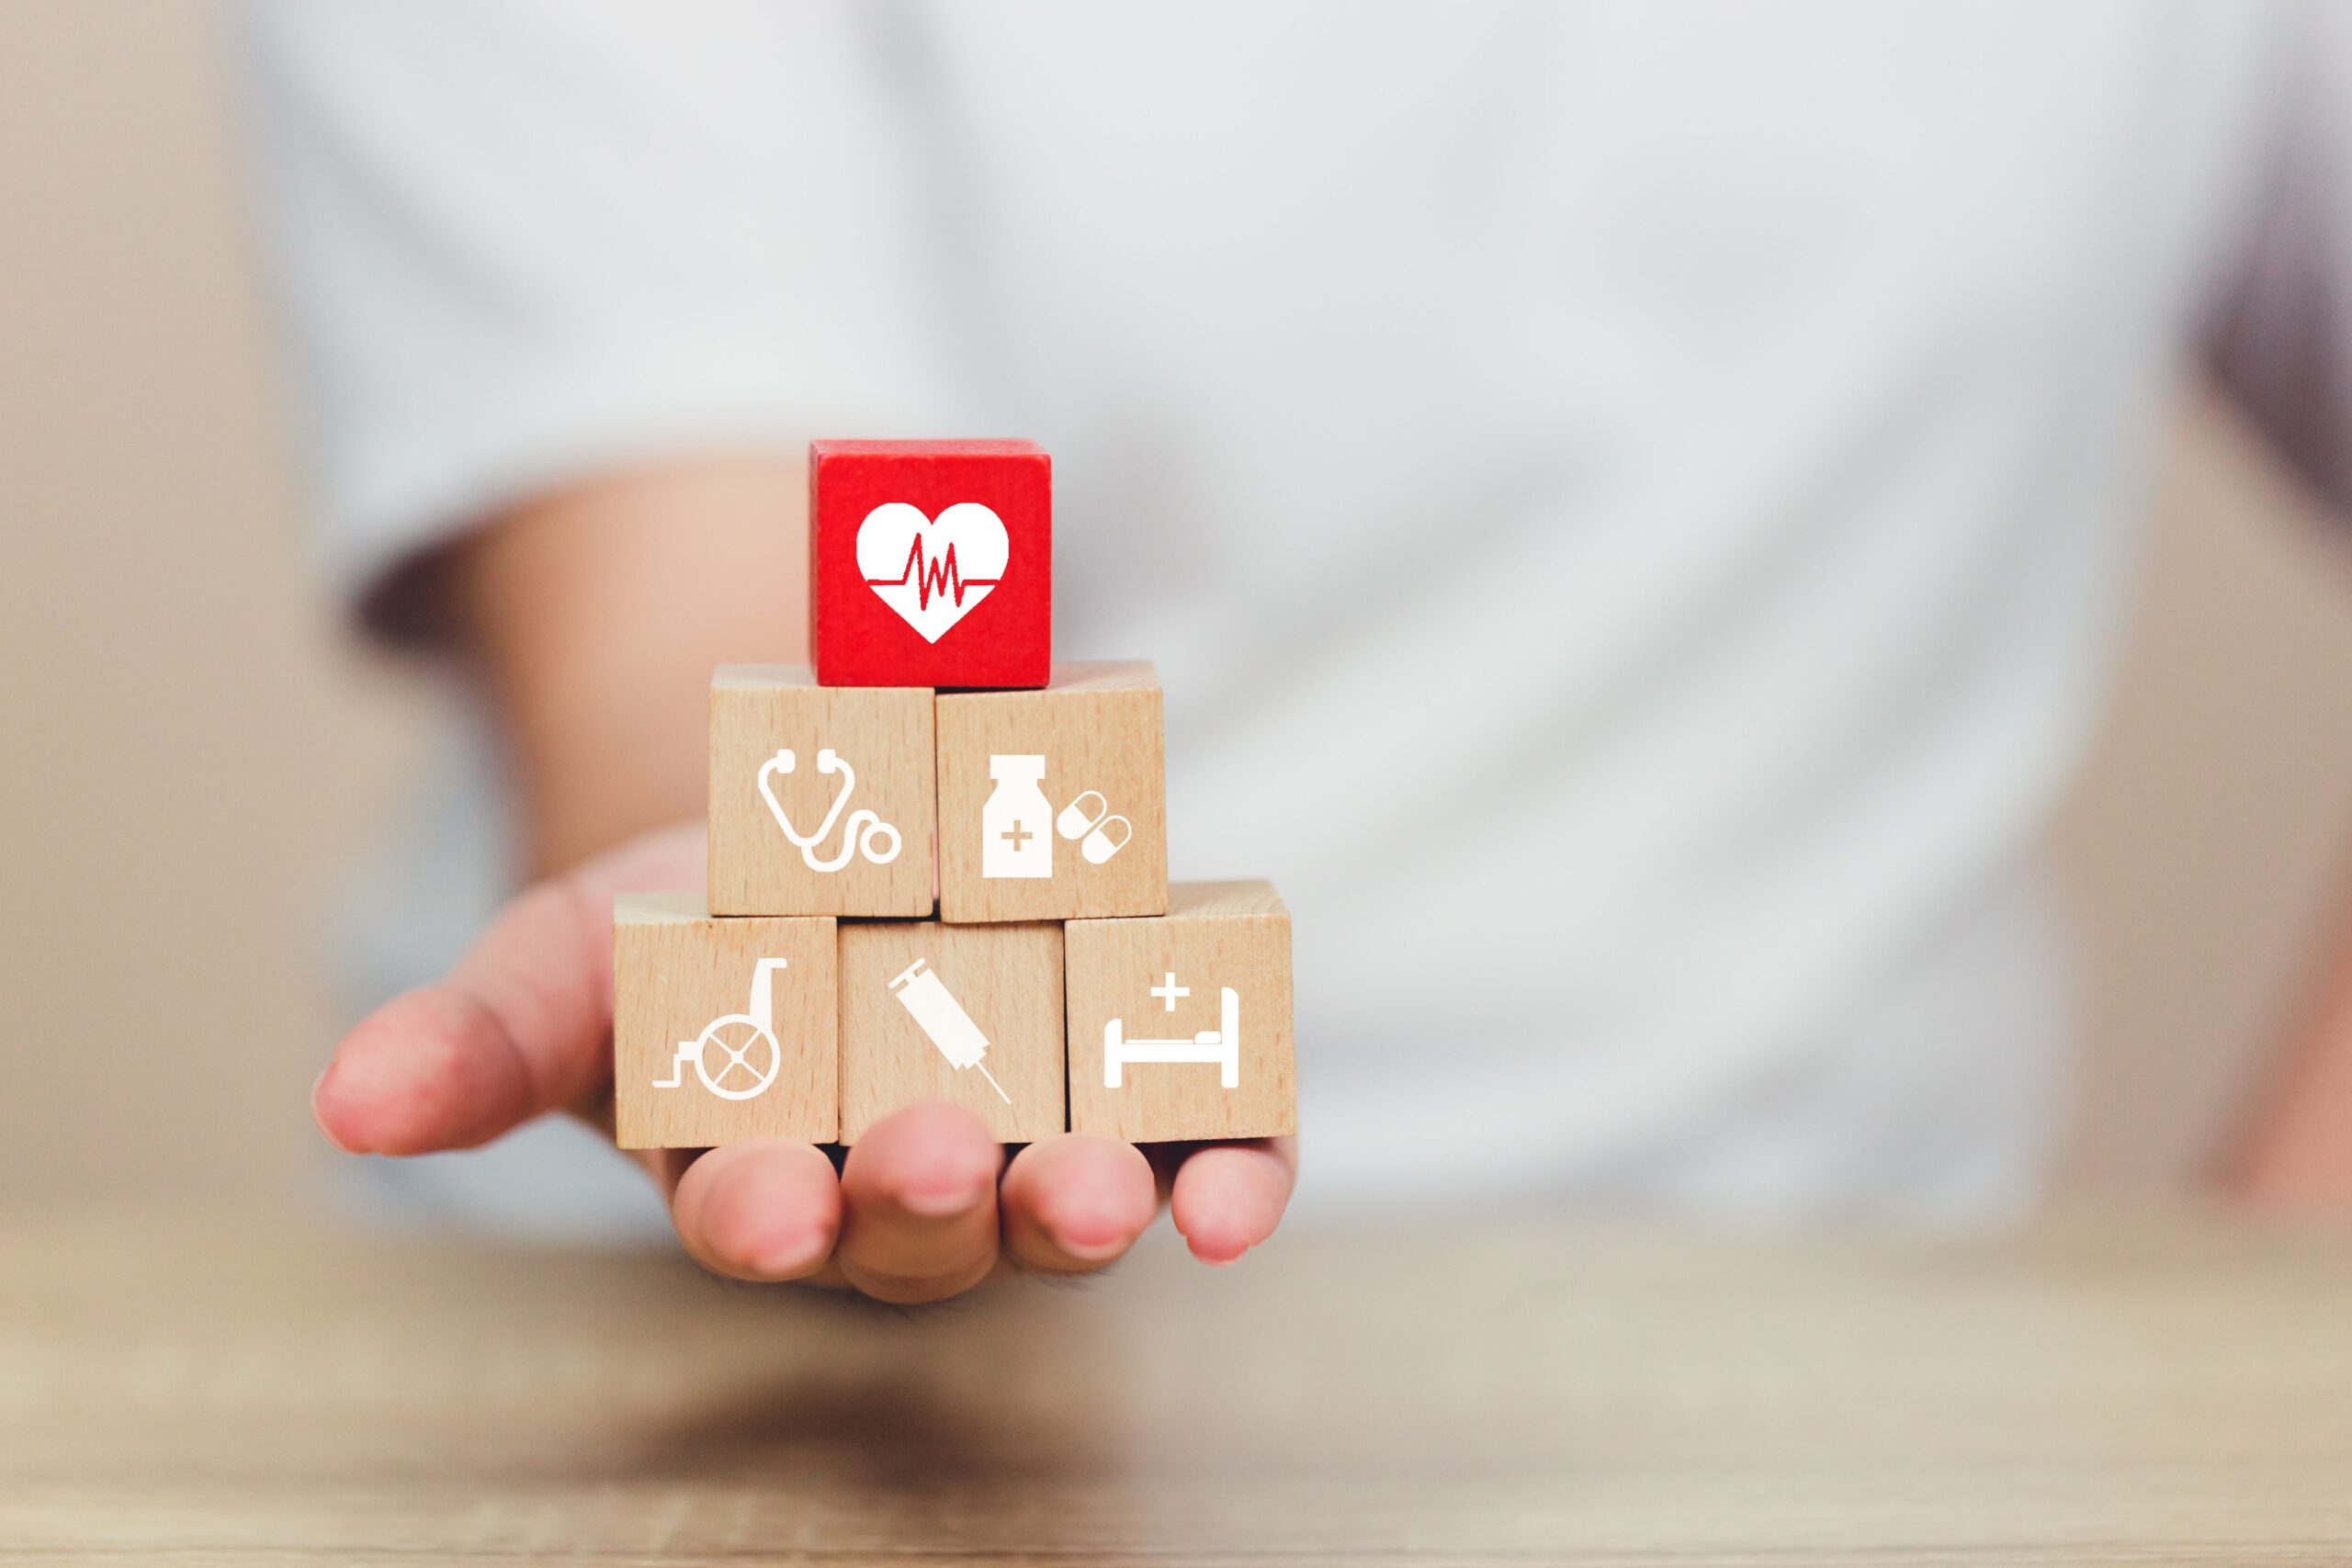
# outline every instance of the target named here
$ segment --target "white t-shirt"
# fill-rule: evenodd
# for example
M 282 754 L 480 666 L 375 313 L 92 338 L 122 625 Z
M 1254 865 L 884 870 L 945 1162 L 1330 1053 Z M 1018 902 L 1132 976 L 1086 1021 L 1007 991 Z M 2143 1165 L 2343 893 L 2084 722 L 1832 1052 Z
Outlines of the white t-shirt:
M 1997 1213 L 2035 1192 L 2064 1115 L 2072 1038 L 2063 962 L 2028 868 L 2098 705 L 2172 387 L 2205 349 L 2321 481 L 2345 492 L 2352 246 L 2352 12 L 2268 4 L 1232 5 L 285 4 L 257 8 L 247 29 L 270 226 L 307 381 L 326 563 L 356 602 L 400 559 L 505 499 L 635 457 L 840 434 L 1023 434 L 1056 454 L 1057 652 L 1155 660 L 1167 687 L 1171 873 L 1270 875 L 1294 910 L 1306 1201 L 1595 1197 L 1747 1213 Z

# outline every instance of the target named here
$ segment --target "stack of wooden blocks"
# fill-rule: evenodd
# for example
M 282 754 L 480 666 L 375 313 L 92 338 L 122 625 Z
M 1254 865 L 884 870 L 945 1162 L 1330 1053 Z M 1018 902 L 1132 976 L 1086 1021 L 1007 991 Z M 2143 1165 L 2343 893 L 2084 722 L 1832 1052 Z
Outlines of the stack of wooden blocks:
M 1051 663 L 1051 475 L 1047 454 L 1026 442 L 817 442 L 809 450 L 812 666 L 721 666 L 710 692 L 707 892 L 625 894 L 616 902 L 614 1039 L 618 1142 L 626 1148 L 701 1147 L 764 1135 L 850 1145 L 891 1111 L 931 1098 L 966 1106 L 1009 1144 L 1076 1130 L 1139 1142 L 1270 1136 L 1295 1130 L 1288 912 L 1265 882 L 1169 884 L 1161 690 L 1148 663 Z

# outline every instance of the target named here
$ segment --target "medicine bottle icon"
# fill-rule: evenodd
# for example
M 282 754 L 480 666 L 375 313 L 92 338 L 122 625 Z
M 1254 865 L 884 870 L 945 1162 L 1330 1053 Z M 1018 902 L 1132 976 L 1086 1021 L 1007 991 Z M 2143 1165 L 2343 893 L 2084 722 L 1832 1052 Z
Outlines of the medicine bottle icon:
M 1053 811 L 1041 788 L 1046 760 L 1040 754 L 992 754 L 989 759 L 989 775 L 996 784 L 982 810 L 982 874 L 984 878 L 1047 878 L 1053 874 Z

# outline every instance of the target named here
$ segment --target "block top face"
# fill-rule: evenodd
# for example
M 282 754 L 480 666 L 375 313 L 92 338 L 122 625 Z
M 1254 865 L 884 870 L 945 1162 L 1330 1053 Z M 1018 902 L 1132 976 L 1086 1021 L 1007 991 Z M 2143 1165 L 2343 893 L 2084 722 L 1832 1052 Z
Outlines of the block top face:
M 1155 667 L 1147 660 L 1117 660 L 1114 661 L 1069 661 L 1052 666 L 1049 677 L 1040 689 L 1052 694 L 1102 692 L 1159 691 L 1160 685 Z
M 706 893 L 699 889 L 677 891 L 646 892 L 624 892 L 615 897 L 614 917 L 616 924 L 654 924 L 692 922 L 710 919 Z
M 813 688 L 818 684 L 811 668 L 805 665 L 777 664 L 722 664 L 715 668 L 712 682 L 713 688 L 734 691 Z
M 820 439 L 810 443 L 810 458 L 850 457 L 1048 457 L 1043 447 L 1028 440 L 979 438 L 933 440 L 879 439 Z
M 1051 668 L 1051 464 L 1043 449 L 1026 441 L 819 441 L 809 450 L 810 636 L 815 678 L 822 685 L 1026 688 L 1045 685 Z
M 1217 882 L 1179 882 L 1170 884 L 1167 919 L 1272 917 L 1288 919 L 1289 912 L 1271 883 L 1262 879 Z

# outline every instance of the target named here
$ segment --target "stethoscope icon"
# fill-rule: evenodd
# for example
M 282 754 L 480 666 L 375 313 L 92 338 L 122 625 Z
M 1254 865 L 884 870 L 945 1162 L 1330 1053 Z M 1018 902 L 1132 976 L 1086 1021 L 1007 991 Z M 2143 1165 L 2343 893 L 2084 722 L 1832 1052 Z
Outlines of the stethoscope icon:
M 831 836 L 855 785 L 855 774 L 850 764 L 829 747 L 818 752 L 817 766 L 819 773 L 842 775 L 841 784 L 817 831 L 805 837 L 795 829 L 771 786 L 771 775 L 792 773 L 796 767 L 796 754 L 789 749 L 780 750 L 761 767 L 756 785 L 783 833 L 797 847 L 809 868 L 819 873 L 836 873 L 848 863 L 854 852 L 877 866 L 894 862 L 902 848 L 899 831 L 870 809 L 861 808 L 851 814 L 843 829 L 839 852 L 829 860 L 820 859 L 816 848 Z M 876 847 L 887 837 L 887 852 Z

